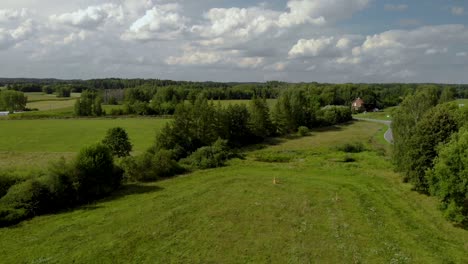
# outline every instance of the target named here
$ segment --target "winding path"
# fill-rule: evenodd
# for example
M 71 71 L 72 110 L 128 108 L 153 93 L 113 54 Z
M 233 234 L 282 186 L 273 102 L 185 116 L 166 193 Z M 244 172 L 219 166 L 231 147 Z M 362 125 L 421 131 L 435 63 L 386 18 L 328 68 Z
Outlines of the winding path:
M 380 123 L 384 124 L 388 126 L 388 129 L 384 135 L 385 140 L 389 143 L 392 144 L 393 144 L 393 135 L 392 131 L 391 126 L 392 121 L 380 120 L 376 119 L 360 118 L 353 118 L 356 120 L 367 121 L 371 122 Z

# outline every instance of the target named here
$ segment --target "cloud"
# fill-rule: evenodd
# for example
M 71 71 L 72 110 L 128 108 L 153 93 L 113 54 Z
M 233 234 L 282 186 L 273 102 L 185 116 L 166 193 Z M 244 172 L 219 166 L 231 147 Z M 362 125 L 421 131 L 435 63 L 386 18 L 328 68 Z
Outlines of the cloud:
M 184 47 L 184 54 L 181 56 L 170 56 L 165 60 L 166 64 L 171 65 L 184 65 L 182 66 L 194 65 L 201 66 L 206 65 L 210 65 L 227 66 L 232 65 L 239 68 L 248 68 L 253 69 L 262 66 L 264 62 L 264 58 L 260 57 L 247 57 L 243 56 L 240 52 L 236 50 L 222 51 L 214 51 L 198 50 L 190 46 Z
M 335 38 L 331 37 L 322 37 L 317 39 L 310 39 L 308 40 L 304 39 L 300 39 L 292 48 L 288 53 L 290 58 L 305 57 L 312 57 L 322 55 L 323 52 L 328 51 L 335 45 L 333 43 Z
M 452 7 L 451 10 L 452 14 L 457 16 L 461 16 L 464 15 L 464 9 L 463 7 L 459 7 L 455 6 L 456 7 Z
M 80 9 L 74 12 L 61 14 L 57 15 L 57 14 L 52 15 L 49 17 L 50 21 L 54 24 L 61 25 L 65 25 L 82 29 L 94 30 L 108 22 L 112 21 L 116 21 L 121 22 L 124 16 L 122 6 L 115 5 L 110 3 L 100 5 L 96 6 L 90 6 L 85 9 Z
M 35 30 L 33 21 L 30 19 L 28 19 L 21 24 L 17 27 L 9 30 L 0 28 L 0 50 L 9 48 L 26 40 L 33 36 L 35 34 Z
M 385 4 L 384 9 L 388 11 L 404 11 L 408 9 L 408 5 L 404 4 Z
M 181 35 L 186 29 L 187 18 L 179 14 L 181 7 L 177 4 L 167 4 L 165 5 L 156 5 L 151 9 L 146 11 L 145 15 L 136 20 L 122 36 L 122 40 L 137 40 L 141 41 L 156 40 L 170 40 L 175 39 Z
M 457 55 L 455 56 L 460 57 L 464 57 L 468 56 L 468 52 L 459 52 L 455 54 Z
M 27 17 L 28 13 L 28 10 L 25 8 L 23 8 L 19 10 L 7 9 L 0 9 L 0 23 L 9 22 L 9 21 L 13 21 Z

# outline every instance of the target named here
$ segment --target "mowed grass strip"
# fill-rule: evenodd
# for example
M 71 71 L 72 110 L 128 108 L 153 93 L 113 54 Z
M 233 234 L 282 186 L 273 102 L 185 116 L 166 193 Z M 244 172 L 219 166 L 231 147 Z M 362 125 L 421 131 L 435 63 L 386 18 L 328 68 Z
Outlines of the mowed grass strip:
M 161 182 L 128 186 L 108 199 L 70 212 L 38 217 L 11 228 L 0 229 L 0 262 L 9 263 L 242 263 L 468 263 L 468 232 L 454 227 L 443 218 L 434 199 L 412 192 L 409 185 L 402 184 L 399 176 L 392 171 L 390 163 L 373 151 L 350 154 L 335 151 L 336 145 L 346 143 L 350 140 L 365 142 L 370 150 L 383 125 L 365 122 L 356 122 L 351 125 L 313 132 L 312 136 L 279 142 L 274 146 L 250 153 L 245 160 L 233 160 L 228 167 L 201 171 Z M 298 155 L 288 163 L 258 162 L 250 158 L 263 151 L 280 152 L 285 150 L 293 151 Z M 357 162 L 343 163 L 344 155 L 351 155 Z M 275 177 L 280 184 L 272 184 Z
M 114 127 L 123 127 L 129 134 L 130 140 L 134 146 L 134 151 L 144 151 L 153 143 L 156 132 L 160 130 L 170 119 L 148 118 L 118 118 L 116 119 L 54 119 L 32 120 L 0 120 L 0 129 L 1 133 L 0 148 L 0 152 L 77 152 L 83 147 L 101 140 L 105 135 L 107 130 Z

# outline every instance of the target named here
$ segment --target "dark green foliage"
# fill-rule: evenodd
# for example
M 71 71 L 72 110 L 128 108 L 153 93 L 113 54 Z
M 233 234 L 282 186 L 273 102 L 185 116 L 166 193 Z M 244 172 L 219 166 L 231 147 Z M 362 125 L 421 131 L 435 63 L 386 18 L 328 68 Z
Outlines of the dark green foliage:
M 200 148 L 193 153 L 187 158 L 182 160 L 181 163 L 187 165 L 191 168 L 202 169 L 214 168 L 224 166 L 225 162 L 233 155 L 229 148 L 227 140 L 218 139 L 213 145 Z
M 453 87 L 447 87 L 443 89 L 439 100 L 439 103 L 444 103 L 449 102 L 455 100 L 456 94 L 456 89 Z
M 347 122 L 352 120 L 352 112 L 350 107 L 344 106 L 336 106 L 330 105 L 325 107 L 324 107 L 320 110 L 319 115 L 319 119 L 322 125 L 324 126 L 328 126 L 342 123 Z
M 0 91 L 0 111 L 7 111 L 11 112 L 24 110 L 26 106 L 27 101 L 27 97 L 25 96 L 23 92 L 21 92 L 10 90 Z
M 139 156 L 135 157 L 129 157 L 125 158 L 122 162 L 122 166 L 125 172 L 125 177 L 130 181 L 154 181 L 166 177 L 170 177 L 184 172 L 184 169 L 173 159 L 173 155 L 171 151 L 165 150 L 163 149 L 156 152 L 157 153 L 146 152 Z
M 120 186 L 122 178 L 122 172 L 114 166 L 111 150 L 106 146 L 102 144 L 95 144 L 81 150 L 77 157 L 75 162 L 73 165 L 74 169 L 72 177 L 73 185 L 77 192 L 79 202 L 90 201 L 102 197 Z
M 435 160 L 434 165 L 434 169 L 427 174 L 430 187 L 430 193 L 436 196 L 440 199 L 445 216 L 452 221 L 465 226 L 468 226 L 468 129 L 464 128 L 458 133 L 454 134 L 448 144 L 440 146 L 438 153 L 439 155 Z
M 400 106 L 400 107 L 396 109 L 393 115 L 392 128 L 394 140 L 393 161 L 398 171 L 405 172 L 412 170 L 407 161 L 410 159 L 409 154 L 413 147 L 411 144 L 412 139 L 411 138 L 414 133 L 414 130 L 417 124 L 426 112 L 430 109 L 435 106 L 437 101 L 434 99 L 434 95 L 432 95 L 423 91 L 407 97 Z M 406 182 L 409 179 L 405 178 Z
M 433 165 L 433 161 L 437 154 L 436 150 L 438 145 L 447 141 L 453 133 L 458 130 L 458 124 L 456 118 L 457 106 L 453 104 L 443 104 L 435 107 L 428 111 L 420 120 L 412 130 L 407 143 L 405 156 L 406 156 L 405 166 L 406 170 L 403 171 L 407 180 L 413 184 L 415 190 L 422 192 L 427 193 L 429 187 L 425 175 L 426 170 L 431 169 Z
M 300 136 L 306 136 L 310 134 L 309 129 L 308 127 L 304 126 L 300 126 L 298 129 L 298 133 L 296 133 Z
M 121 157 L 129 156 L 131 151 L 132 151 L 132 145 L 130 142 L 127 132 L 123 128 L 119 127 L 118 127 L 113 128 L 108 130 L 106 135 L 102 142 L 105 145 L 109 148 L 114 156 Z
M 8 208 L 17 209 L 24 209 L 26 214 L 25 213 L 24 217 L 30 217 L 46 213 L 53 211 L 53 207 L 52 203 L 51 203 L 53 199 L 50 190 L 46 184 L 39 179 L 30 179 L 15 185 L 10 188 L 8 192 L 0 201 L 0 203 L 4 205 L 8 205 Z
M 52 87 L 48 85 L 42 87 L 42 92 L 46 94 L 52 94 L 54 91 L 53 87 Z
M 21 180 L 14 176 L 13 177 L 12 173 L 4 171 L 0 171 L 0 198 L 4 196 L 7 192 L 10 187 L 14 185 Z
M 74 114 L 78 116 L 100 116 L 104 114 L 102 110 L 102 100 L 99 94 L 95 91 L 90 90 L 87 90 L 83 91 L 80 98 L 76 101 L 74 110 Z
M 59 97 L 64 97 L 62 98 L 70 97 L 71 95 L 71 88 L 66 86 L 61 86 L 63 87 L 57 87 L 55 91 L 58 98 Z
M 275 131 L 273 124 L 270 117 L 269 107 L 268 106 L 265 99 L 255 98 L 251 100 L 249 112 L 250 112 L 249 121 L 249 125 L 253 135 L 261 139 L 271 136 Z
M 249 126 L 249 122 L 250 115 L 246 106 L 242 105 L 234 104 L 236 105 L 229 105 L 226 109 L 224 115 L 223 130 L 224 134 L 221 134 L 221 137 L 228 140 L 229 144 L 234 147 L 240 147 L 252 143 L 253 140 L 252 133 Z
M 362 152 L 366 150 L 364 144 L 361 142 L 352 142 L 350 143 L 346 143 L 342 145 L 337 146 L 336 148 L 339 152 L 340 151 L 348 153 L 358 153 Z

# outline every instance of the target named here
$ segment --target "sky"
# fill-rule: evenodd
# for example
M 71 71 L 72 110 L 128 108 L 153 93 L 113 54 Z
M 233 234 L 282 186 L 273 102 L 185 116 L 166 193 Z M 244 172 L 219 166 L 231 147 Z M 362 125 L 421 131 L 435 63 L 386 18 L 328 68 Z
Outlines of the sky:
M 150 78 L 197 81 L 213 81 L 260 82 L 274 80 L 293 82 L 328 82 L 332 83 L 361 82 L 406 82 L 468 83 L 468 1 L 464 0 L 279 0 L 266 1 L 228 0 L 50 0 L 0 0 L 0 77 L 58 78 L 63 79 L 120 78 Z

